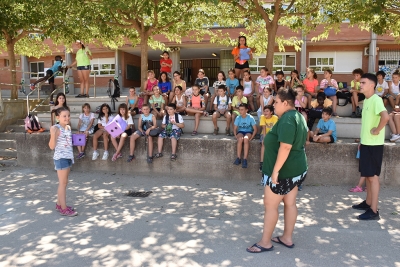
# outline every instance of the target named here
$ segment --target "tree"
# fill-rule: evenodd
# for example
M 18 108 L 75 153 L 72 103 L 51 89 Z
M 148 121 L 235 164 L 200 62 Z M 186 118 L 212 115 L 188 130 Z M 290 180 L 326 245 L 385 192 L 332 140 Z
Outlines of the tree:
M 244 24 L 248 38 L 248 43 L 255 48 L 257 53 L 266 53 L 266 67 L 272 71 L 273 64 L 275 44 L 278 44 L 280 50 L 284 50 L 284 46 L 293 45 L 297 51 L 299 49 L 302 41 L 295 36 L 288 39 L 278 35 L 278 31 L 279 27 L 288 27 L 294 32 L 302 31 L 308 33 L 322 23 L 325 27 L 323 33 L 317 38 L 327 37 L 328 32 L 333 29 L 337 29 L 342 21 L 347 9 L 344 1 L 336 0 L 327 1 L 323 0 L 293 0 L 287 1 L 277 0 L 273 1 L 255 0 L 244 0 L 240 1 L 232 0 L 221 0 L 224 2 L 229 3 L 239 9 L 242 15 L 245 20 Z

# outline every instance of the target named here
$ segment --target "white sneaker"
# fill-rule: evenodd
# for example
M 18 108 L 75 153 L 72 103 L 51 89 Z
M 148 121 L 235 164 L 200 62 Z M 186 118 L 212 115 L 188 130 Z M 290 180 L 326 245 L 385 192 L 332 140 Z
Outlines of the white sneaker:
M 392 136 L 390 140 L 392 142 L 396 142 L 399 138 L 400 140 L 400 135 L 398 134 L 392 134 Z
M 97 150 L 93 152 L 92 159 L 93 161 L 97 159 L 99 155 L 99 152 L 98 154 Z
M 108 151 L 105 151 L 103 155 L 102 160 L 107 160 L 109 156 L 109 155 Z

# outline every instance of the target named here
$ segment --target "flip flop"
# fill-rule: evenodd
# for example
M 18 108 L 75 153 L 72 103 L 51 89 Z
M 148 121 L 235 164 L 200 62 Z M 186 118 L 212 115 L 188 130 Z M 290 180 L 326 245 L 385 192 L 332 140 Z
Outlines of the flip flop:
M 270 240 L 273 242 L 278 243 L 285 246 L 285 247 L 290 248 L 294 248 L 295 244 L 289 245 L 288 245 L 284 243 L 280 240 L 280 237 L 274 237 L 279 241 L 276 241 L 272 239 Z
M 259 248 L 257 249 L 260 249 L 260 251 L 252 251 L 248 249 L 250 248 L 246 248 L 246 251 L 250 253 L 259 253 L 271 251 L 274 249 L 274 246 L 272 246 L 269 248 L 265 248 L 261 246 L 256 243 L 252 246 L 251 245 L 251 249 L 253 247 Z

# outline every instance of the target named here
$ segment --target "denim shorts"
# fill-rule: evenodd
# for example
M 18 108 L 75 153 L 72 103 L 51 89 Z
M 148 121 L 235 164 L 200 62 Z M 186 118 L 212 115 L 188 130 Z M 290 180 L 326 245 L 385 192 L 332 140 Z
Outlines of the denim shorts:
M 55 160 L 54 159 L 55 170 L 62 170 L 70 168 L 72 165 L 72 159 L 68 159 L 62 158 L 63 159 Z
M 173 129 L 171 133 L 169 134 L 167 134 L 166 130 L 164 130 L 160 133 L 159 138 L 163 138 L 163 139 L 168 137 L 169 138 L 171 139 L 174 138 L 177 140 L 179 140 L 181 135 L 181 129 Z
M 85 66 L 77 66 L 77 70 L 91 70 L 91 65 L 87 65 Z

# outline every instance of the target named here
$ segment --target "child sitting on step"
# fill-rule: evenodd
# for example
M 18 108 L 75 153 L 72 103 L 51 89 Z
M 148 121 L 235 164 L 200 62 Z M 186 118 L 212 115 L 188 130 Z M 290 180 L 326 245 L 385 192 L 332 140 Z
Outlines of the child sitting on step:
M 309 131 L 308 135 L 309 137 L 309 142 L 328 143 L 333 143 L 337 141 L 336 132 L 336 126 L 335 122 L 331 119 L 333 110 L 329 107 L 330 108 L 324 108 L 322 111 L 322 119 L 319 120 L 317 127 L 315 131 Z
M 173 102 L 167 105 L 167 115 L 164 116 L 161 127 L 165 129 L 159 134 L 158 140 L 158 152 L 154 157 L 159 158 L 163 156 L 162 151 L 164 139 L 168 137 L 171 141 L 171 158 L 170 156 L 171 161 L 175 161 L 177 158 L 176 149 L 177 151 L 177 142 L 180 138 L 181 134 L 181 130 L 185 125 L 182 116 L 176 113 L 176 106 Z
M 226 119 L 226 128 L 225 132 L 229 137 L 230 133 L 231 113 L 230 114 L 231 106 L 231 100 L 226 94 L 227 89 L 225 85 L 219 85 L 217 89 L 217 95 L 214 100 L 214 108 L 215 112 L 213 113 L 212 118 L 214 126 L 214 135 L 218 135 L 219 128 L 217 125 L 217 120 L 220 116 L 224 116 Z
M 197 135 L 197 131 L 199 126 L 200 120 L 201 115 L 208 117 L 209 113 L 205 111 L 206 107 L 205 103 L 205 99 L 200 93 L 200 87 L 197 85 L 193 85 L 192 88 L 193 93 L 189 98 L 187 106 L 186 111 L 188 115 L 194 115 L 195 117 L 195 126 L 191 136 L 193 136 Z
M 131 136 L 132 134 L 132 127 L 134 123 L 131 114 L 130 114 L 127 106 L 125 103 L 121 103 L 118 108 L 118 115 L 125 121 L 126 125 L 126 127 L 123 133 L 122 133 L 118 136 L 116 138 L 112 137 L 111 138 L 112 143 L 116 151 L 112 157 L 112 161 L 116 161 L 117 159 L 122 157 L 121 152 L 123 146 L 126 138 Z M 121 139 L 118 145 L 117 139 Z
M 94 113 L 90 112 L 91 106 L 90 108 L 90 104 L 86 103 L 85 102 L 82 106 L 82 114 L 80 114 L 77 128 L 79 134 L 85 134 L 87 140 L 88 136 L 94 132 L 94 123 L 95 117 Z M 85 157 L 85 146 L 77 146 L 78 151 L 79 153 L 77 157 L 77 159 L 81 159 L 81 158 Z
M 272 128 L 276 123 L 278 121 L 278 117 L 274 114 L 274 107 L 271 105 L 266 105 L 263 110 L 263 114 L 259 118 L 259 124 L 261 128 L 261 133 L 260 137 L 261 147 L 260 168 L 260 172 L 262 172 L 262 168 L 264 155 L 265 146 L 264 148 L 264 142 L 263 142 L 266 135 Z
M 98 144 L 98 140 L 101 136 L 103 137 L 104 149 L 104 153 L 102 159 L 103 160 L 107 160 L 109 155 L 108 151 L 109 141 L 109 133 L 105 130 L 105 126 L 114 118 L 111 112 L 111 107 L 107 104 L 105 103 L 100 106 L 100 110 L 98 118 L 98 130 L 94 133 L 93 138 L 93 149 L 94 151 L 92 156 L 92 160 L 96 160 L 98 158 L 99 154 L 97 150 Z
M 248 101 L 246 97 L 243 94 L 244 90 L 243 86 L 239 85 L 238 87 L 237 85 L 235 92 L 236 92 L 235 95 L 232 99 L 232 105 L 231 103 L 232 111 L 232 129 L 234 128 L 234 124 L 236 117 L 240 115 L 239 110 L 240 103 L 241 104 L 246 104 L 247 106 Z M 230 134 L 233 135 L 233 132 Z
M 133 116 L 137 114 L 139 114 L 138 103 L 138 97 L 136 94 L 136 90 L 134 87 L 130 87 L 129 90 L 129 94 L 127 98 L 126 99 L 126 105 L 127 105 L 129 110 L 131 114 L 131 116 Z

